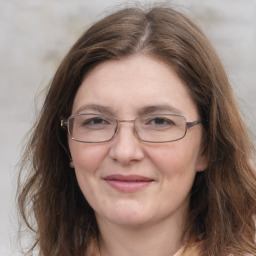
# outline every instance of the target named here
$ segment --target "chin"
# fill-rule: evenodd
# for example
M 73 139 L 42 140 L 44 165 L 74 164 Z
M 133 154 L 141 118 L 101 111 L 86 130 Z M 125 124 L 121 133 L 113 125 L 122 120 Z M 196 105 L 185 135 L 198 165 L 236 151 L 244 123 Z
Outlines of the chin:
M 113 217 L 110 219 L 109 220 L 113 223 L 124 226 L 135 227 L 141 226 L 146 224 L 149 223 L 150 219 L 150 218 L 145 216 L 139 215 L 141 216 L 135 215 L 130 215 L 126 214 L 121 216 L 116 216 L 116 218 L 113 218 Z
M 97 218 L 101 218 L 103 220 L 108 220 L 108 222 L 114 223 L 119 225 L 132 226 L 136 226 L 145 224 L 151 220 L 152 218 L 150 211 L 147 210 L 146 207 L 139 204 L 129 204 L 119 203 L 117 207 L 117 205 L 108 210 L 106 209 L 102 209 L 101 214 L 96 214 Z

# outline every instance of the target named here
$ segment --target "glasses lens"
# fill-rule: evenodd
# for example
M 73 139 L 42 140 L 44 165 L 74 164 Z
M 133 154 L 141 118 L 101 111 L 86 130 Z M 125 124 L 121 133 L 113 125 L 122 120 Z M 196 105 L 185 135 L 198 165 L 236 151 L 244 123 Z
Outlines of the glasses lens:
M 138 135 L 141 140 L 151 142 L 168 142 L 178 140 L 184 137 L 186 132 L 186 121 L 185 117 L 177 115 L 152 115 L 148 116 L 141 117 L 136 119 L 135 126 L 136 124 L 136 130 Z
M 81 114 L 83 115 L 79 115 L 73 116 L 68 120 L 69 128 L 69 132 L 72 138 L 73 139 L 77 141 L 84 142 L 104 142 L 110 140 L 114 135 L 117 124 L 116 120 L 105 116 L 99 115 Z

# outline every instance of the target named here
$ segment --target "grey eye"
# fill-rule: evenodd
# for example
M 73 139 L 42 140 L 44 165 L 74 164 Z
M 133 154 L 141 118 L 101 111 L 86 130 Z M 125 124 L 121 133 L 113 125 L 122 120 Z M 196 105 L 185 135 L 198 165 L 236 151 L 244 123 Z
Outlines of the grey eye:
M 146 125 L 161 126 L 168 126 L 175 125 L 175 124 L 172 120 L 165 118 L 161 117 L 157 117 L 152 119 L 151 119 L 146 122 Z

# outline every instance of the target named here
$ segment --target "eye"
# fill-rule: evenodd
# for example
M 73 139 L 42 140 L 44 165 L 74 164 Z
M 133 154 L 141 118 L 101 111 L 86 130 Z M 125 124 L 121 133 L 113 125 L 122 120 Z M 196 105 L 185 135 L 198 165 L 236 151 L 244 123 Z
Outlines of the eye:
M 109 125 L 112 123 L 108 120 L 100 117 L 93 117 L 95 118 L 90 118 L 83 121 L 82 125 L 85 126 L 100 126 Z
M 84 125 L 101 125 L 106 123 L 106 121 L 104 119 L 100 118 L 96 117 L 98 118 L 92 118 L 88 120 L 85 121 Z
M 145 123 L 145 125 L 149 125 L 159 127 L 167 127 L 175 125 L 174 121 L 168 118 L 162 117 L 154 117 L 156 118 L 152 118 Z
M 77 129 L 99 129 L 105 129 L 112 126 L 114 122 L 110 119 L 106 117 L 101 116 L 97 116 L 89 115 L 90 116 L 84 115 L 80 115 L 82 116 L 76 116 L 74 122 L 76 128 L 77 126 Z

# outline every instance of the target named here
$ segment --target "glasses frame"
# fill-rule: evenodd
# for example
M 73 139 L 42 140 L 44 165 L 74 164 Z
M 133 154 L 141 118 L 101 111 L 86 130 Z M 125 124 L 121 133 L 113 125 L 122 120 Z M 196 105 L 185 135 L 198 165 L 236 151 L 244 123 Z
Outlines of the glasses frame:
M 71 115 L 66 119 L 61 119 L 60 124 L 61 128 L 67 129 L 70 136 L 72 140 L 83 143 L 103 143 L 108 142 L 114 139 L 118 131 L 119 127 L 119 123 L 134 123 L 134 128 L 136 136 L 140 141 L 151 143 L 165 143 L 177 141 L 182 139 L 186 136 L 187 132 L 188 129 L 204 122 L 202 120 L 198 120 L 187 122 L 185 117 L 181 115 L 175 114 L 160 114 L 144 115 L 136 118 L 132 120 L 125 120 L 116 118 L 106 115 L 101 114 L 89 113 L 84 114 L 80 113 L 80 114 Z M 164 116 L 162 115 L 169 116 L 173 116 L 180 117 L 184 118 L 186 122 L 185 131 L 184 135 L 180 138 L 174 140 L 160 141 L 154 141 L 144 140 L 140 138 L 136 129 L 135 124 L 136 120 L 142 118 L 142 117 L 153 116 Z M 113 135 L 110 139 L 102 141 L 95 142 L 89 141 L 84 141 L 78 140 L 72 137 L 70 130 L 69 121 L 73 118 L 77 116 L 82 116 L 85 115 L 93 115 L 101 117 L 107 117 L 116 120 L 117 124 Z

